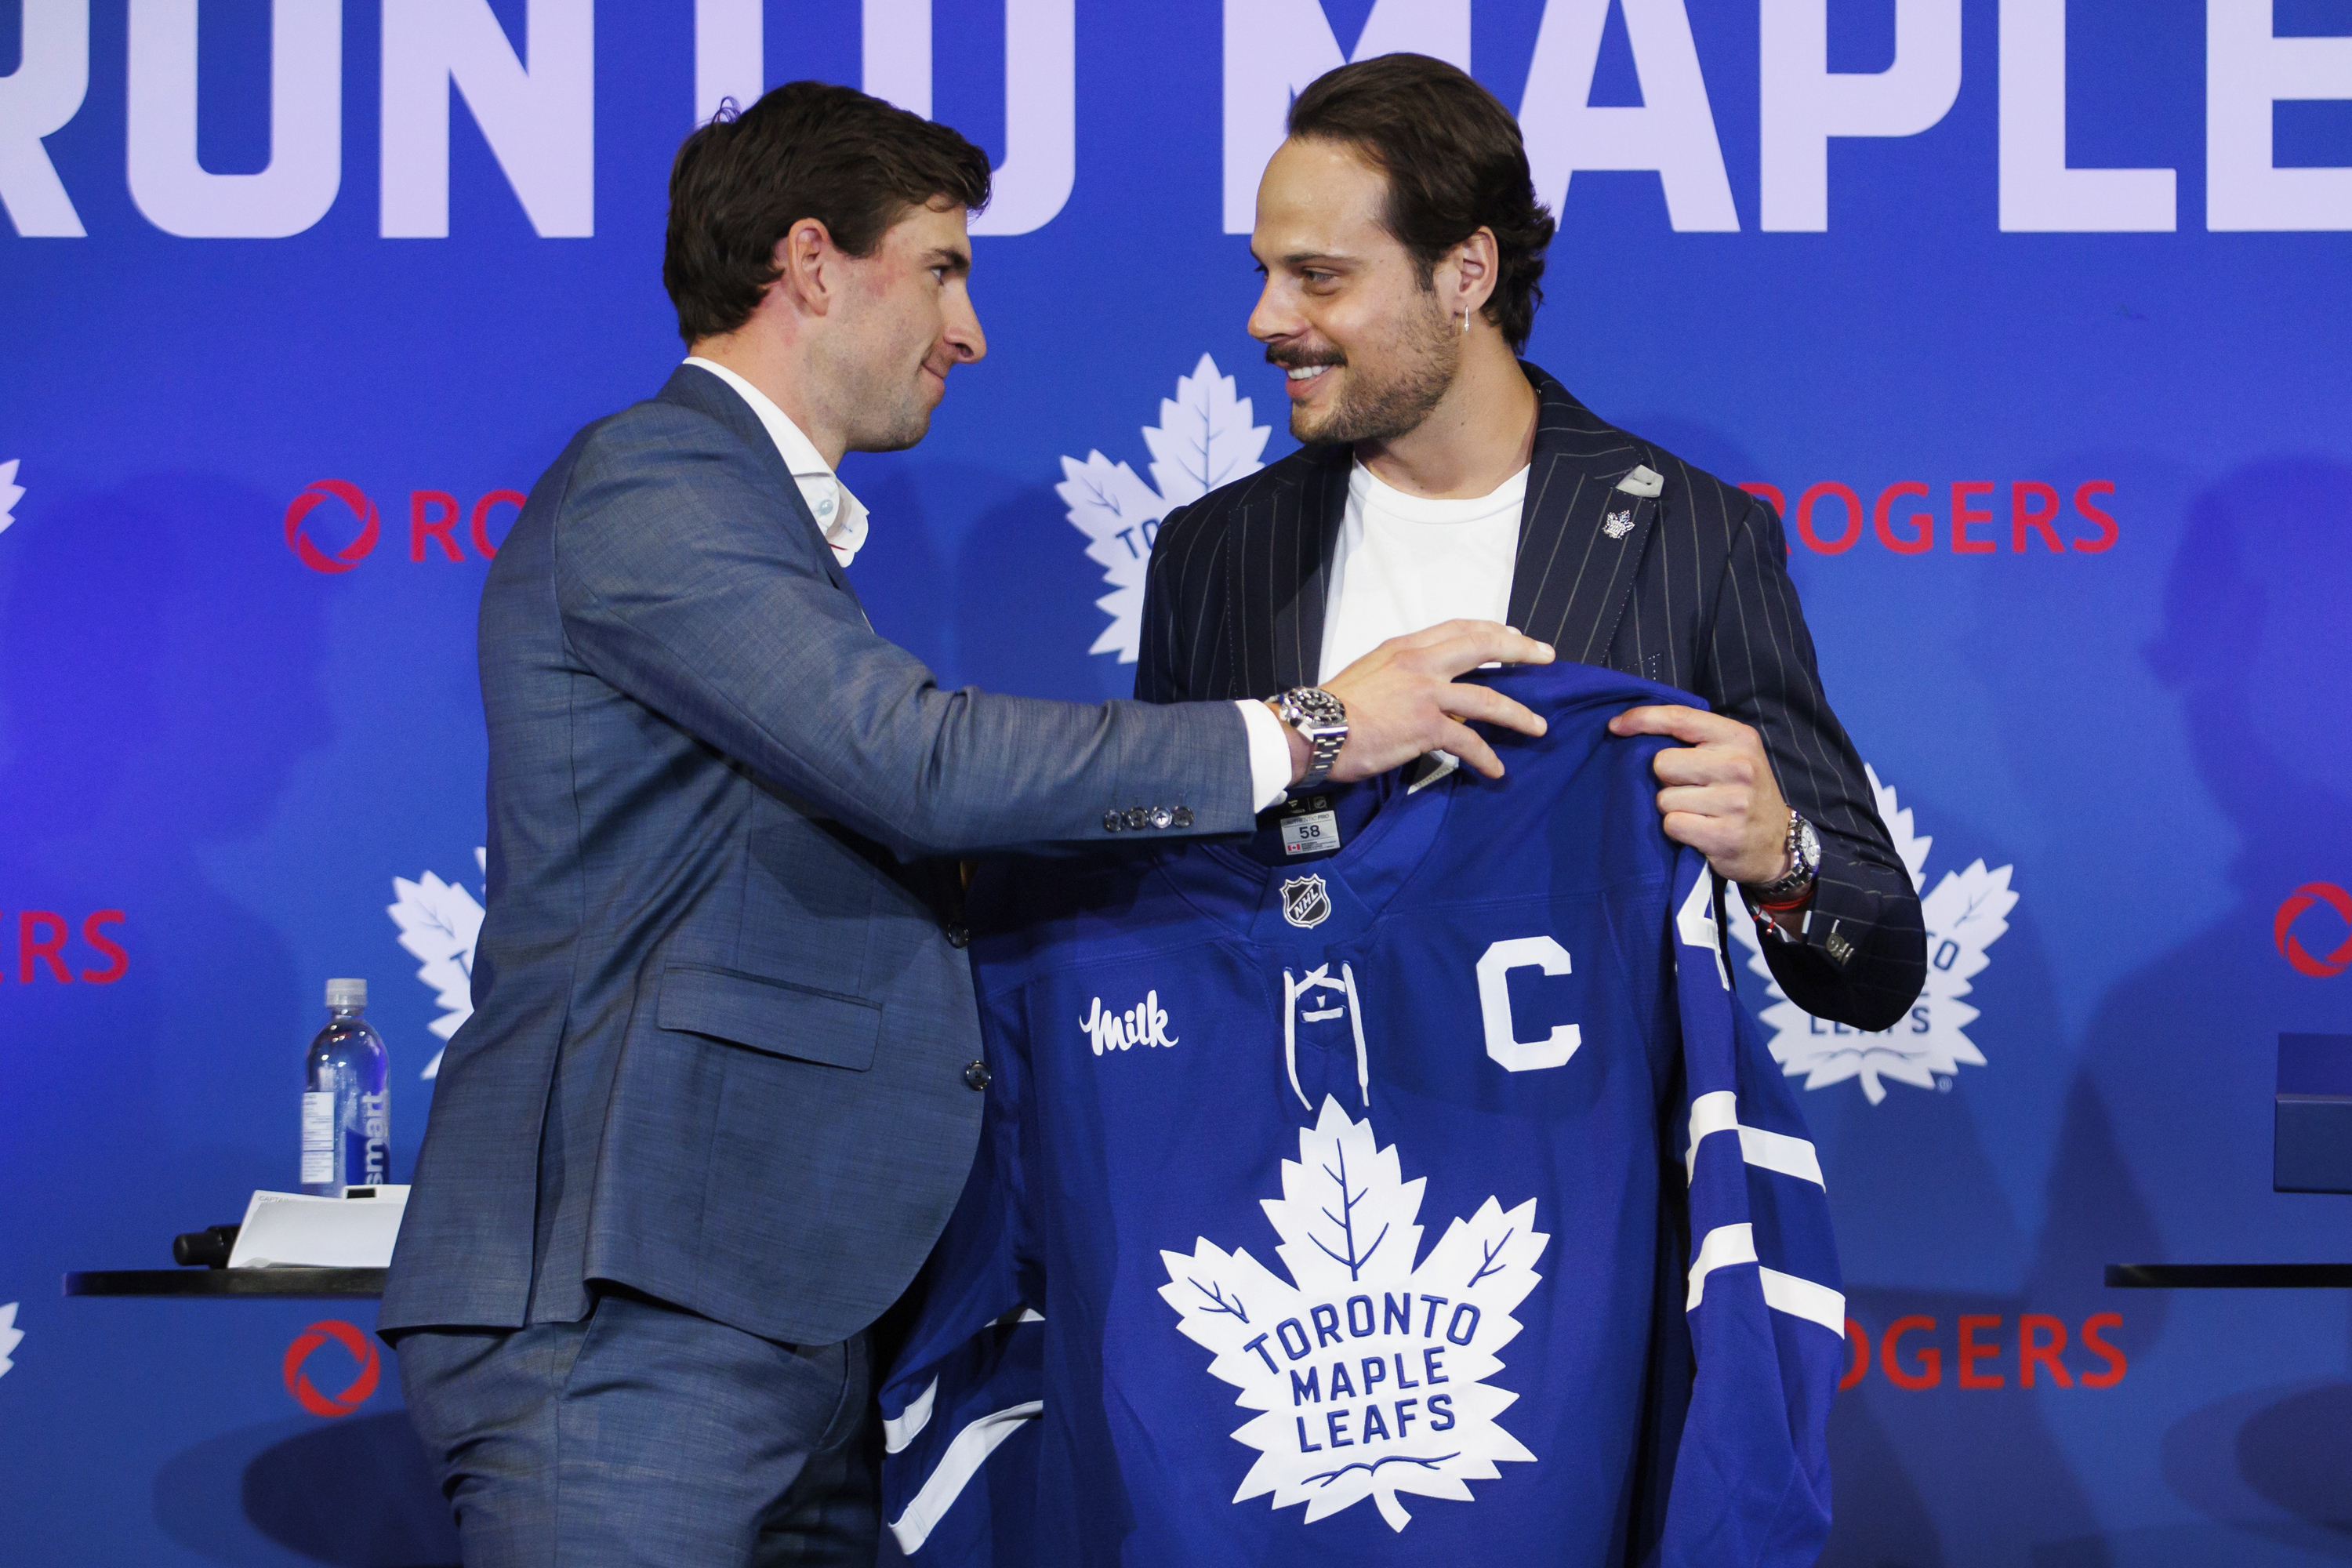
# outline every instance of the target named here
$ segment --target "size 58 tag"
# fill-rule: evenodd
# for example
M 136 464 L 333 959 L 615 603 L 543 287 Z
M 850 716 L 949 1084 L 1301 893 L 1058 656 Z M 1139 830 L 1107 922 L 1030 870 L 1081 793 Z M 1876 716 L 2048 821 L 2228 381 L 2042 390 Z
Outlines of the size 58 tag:
M 1294 856 L 1336 851 L 1341 846 L 1336 814 L 1327 809 L 1286 817 L 1280 826 L 1286 856 Z

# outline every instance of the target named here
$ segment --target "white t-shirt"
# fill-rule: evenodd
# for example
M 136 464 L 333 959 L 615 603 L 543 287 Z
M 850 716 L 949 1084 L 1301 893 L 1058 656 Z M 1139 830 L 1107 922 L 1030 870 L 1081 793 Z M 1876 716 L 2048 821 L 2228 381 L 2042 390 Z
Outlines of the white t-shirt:
M 1328 679 L 1381 643 L 1456 617 L 1504 621 L 1508 610 L 1528 469 L 1524 467 L 1493 492 L 1482 498 L 1437 500 L 1412 496 L 1387 485 L 1359 461 L 1352 469 L 1346 509 L 1332 563 L 1318 679 Z

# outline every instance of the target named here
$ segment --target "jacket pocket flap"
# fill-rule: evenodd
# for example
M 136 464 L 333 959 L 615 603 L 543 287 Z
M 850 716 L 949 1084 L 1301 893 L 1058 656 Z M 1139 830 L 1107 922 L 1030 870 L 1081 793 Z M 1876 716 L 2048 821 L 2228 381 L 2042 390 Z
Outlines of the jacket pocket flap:
M 665 970 L 656 1017 L 663 1029 L 695 1033 L 766 1053 L 859 1071 L 870 1069 L 878 1040 L 881 1012 L 877 1005 L 857 998 L 729 971 L 674 966 Z

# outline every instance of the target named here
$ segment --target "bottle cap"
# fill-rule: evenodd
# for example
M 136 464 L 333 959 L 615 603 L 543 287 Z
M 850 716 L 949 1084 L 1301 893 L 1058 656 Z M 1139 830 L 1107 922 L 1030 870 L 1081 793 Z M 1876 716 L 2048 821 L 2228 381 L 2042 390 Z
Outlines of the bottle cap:
M 367 982 L 361 978 L 328 979 L 325 989 L 326 1005 L 331 1008 L 364 1007 L 367 1001 Z

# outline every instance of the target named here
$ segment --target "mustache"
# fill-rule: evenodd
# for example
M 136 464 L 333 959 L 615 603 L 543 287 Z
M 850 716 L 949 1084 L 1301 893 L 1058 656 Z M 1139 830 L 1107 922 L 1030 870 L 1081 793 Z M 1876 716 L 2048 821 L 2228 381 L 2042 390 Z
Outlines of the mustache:
M 1301 345 L 1277 344 L 1267 347 L 1265 357 L 1268 363 L 1287 370 L 1326 365 L 1336 366 L 1344 365 L 1347 362 L 1345 355 L 1332 348 L 1312 348 Z

